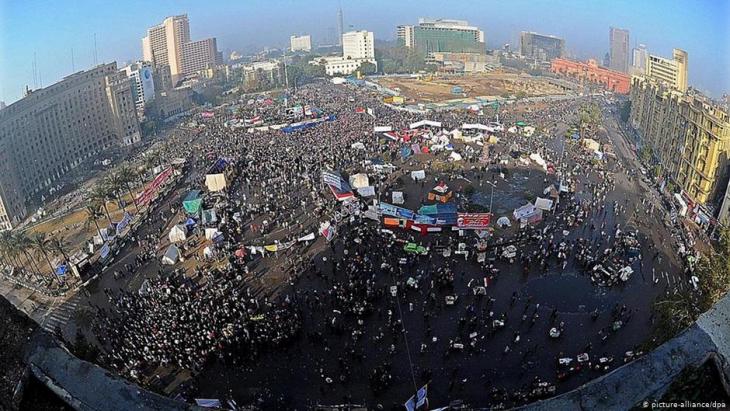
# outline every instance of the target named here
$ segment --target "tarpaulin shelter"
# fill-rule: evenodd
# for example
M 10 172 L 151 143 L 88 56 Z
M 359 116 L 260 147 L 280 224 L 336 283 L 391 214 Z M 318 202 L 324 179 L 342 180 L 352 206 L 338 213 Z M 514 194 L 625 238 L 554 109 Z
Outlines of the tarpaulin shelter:
M 172 265 L 176 263 L 180 259 L 181 255 L 180 251 L 178 247 L 174 245 L 170 245 L 162 257 L 162 264 L 167 265 Z
M 205 184 L 209 191 L 214 192 L 222 191 L 227 187 L 227 183 L 225 174 L 207 174 L 205 178 Z
M 375 196 L 375 190 L 373 186 L 368 186 L 366 187 L 362 187 L 357 189 L 358 195 L 365 197 L 368 197 Z
M 532 204 L 527 204 L 518 208 L 513 211 L 513 217 L 517 220 L 524 224 L 530 223 L 531 224 L 536 223 L 542 220 L 542 210 L 537 208 Z
M 211 240 L 212 240 L 217 237 L 217 236 L 222 234 L 221 232 L 214 228 L 206 228 L 205 231 L 205 235 L 206 239 Z
M 353 175 L 349 177 L 349 184 L 352 188 L 357 189 L 369 186 L 369 179 L 367 174 L 363 173 L 359 173 Z
M 443 204 L 425 205 L 419 208 L 418 213 L 420 215 L 430 217 L 435 225 L 456 225 L 458 217 L 456 205 L 452 203 Z
M 427 197 L 429 201 L 437 201 L 442 203 L 446 203 L 450 201 L 453 196 L 453 192 L 449 188 L 444 182 L 441 182 L 433 188 L 428 194 Z
M 200 210 L 202 203 L 201 190 L 191 190 L 186 196 L 183 201 L 183 206 L 187 213 L 192 214 L 197 214 Z
M 170 242 L 174 243 L 184 241 L 187 239 L 187 230 L 186 226 L 182 224 L 179 224 L 172 227 L 168 235 Z
M 395 204 L 404 204 L 405 201 L 404 198 L 403 192 L 398 191 L 394 191 L 393 193 L 392 191 L 392 202 Z
M 508 218 L 504 216 L 501 216 L 497 221 L 497 225 L 501 227 L 510 227 L 511 225 L 511 224 Z
M 552 210 L 553 202 L 552 200 L 539 197 L 535 200 L 535 207 L 538 209 L 546 211 Z
M 590 151 L 595 151 L 600 150 L 600 143 L 595 140 L 588 138 L 584 138 L 580 143 Z
M 201 217 L 202 224 L 206 225 L 216 223 L 218 220 L 215 210 L 216 209 L 209 209 L 207 210 L 203 210 Z

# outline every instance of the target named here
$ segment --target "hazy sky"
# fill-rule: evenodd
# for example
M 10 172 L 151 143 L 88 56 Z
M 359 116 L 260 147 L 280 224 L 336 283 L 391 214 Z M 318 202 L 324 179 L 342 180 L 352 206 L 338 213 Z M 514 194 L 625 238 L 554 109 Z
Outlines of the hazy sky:
M 46 87 L 72 72 L 71 48 L 76 71 L 93 66 L 94 38 L 96 32 L 98 63 L 116 60 L 120 64 L 141 57 L 141 40 L 147 28 L 162 21 L 166 16 L 185 13 L 189 16 L 192 39 L 216 36 L 220 50 L 252 51 L 265 46 L 286 46 L 291 33 L 310 33 L 315 43 L 326 43 L 335 30 L 338 0 L 320 0 L 172 1 L 144 0 L 107 1 L 73 0 L 0 0 L 0 99 L 9 104 L 21 97 L 26 84 L 34 88 L 33 61 L 35 53 L 42 84 Z M 689 52 L 689 81 L 691 85 L 716 97 L 730 90 L 730 0 L 645 0 L 459 1 L 427 0 L 410 1 L 386 0 L 342 0 L 345 28 L 366 29 L 374 32 L 376 39 L 394 39 L 396 24 L 416 24 L 419 17 L 465 19 L 484 30 L 488 48 L 494 48 L 508 42 L 515 46 L 521 29 L 565 37 L 568 53 L 577 58 L 602 58 L 608 49 L 608 32 L 611 25 L 629 29 L 632 48 L 637 43 L 646 44 L 650 52 L 670 58 L 673 46 Z

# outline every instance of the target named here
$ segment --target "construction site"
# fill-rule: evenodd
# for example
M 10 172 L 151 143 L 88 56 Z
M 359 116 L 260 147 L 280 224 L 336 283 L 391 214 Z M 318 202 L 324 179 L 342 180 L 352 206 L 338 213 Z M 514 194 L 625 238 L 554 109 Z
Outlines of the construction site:
M 494 71 L 488 73 L 464 75 L 446 75 L 426 74 L 414 76 L 382 77 L 374 80 L 378 84 L 397 93 L 405 99 L 404 104 L 435 103 L 458 99 L 471 98 L 482 98 L 491 100 L 564 95 L 569 90 L 559 82 L 549 78 L 532 76 L 528 74 L 502 71 Z

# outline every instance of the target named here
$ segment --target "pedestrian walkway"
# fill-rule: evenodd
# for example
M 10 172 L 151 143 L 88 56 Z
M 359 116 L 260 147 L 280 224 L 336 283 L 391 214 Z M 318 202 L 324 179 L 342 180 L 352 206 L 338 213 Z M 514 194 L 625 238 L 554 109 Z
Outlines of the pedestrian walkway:
M 58 328 L 63 329 L 73 317 L 76 313 L 77 307 L 81 298 L 81 294 L 78 293 L 54 309 L 51 309 L 42 320 L 41 325 L 46 331 L 53 332 Z

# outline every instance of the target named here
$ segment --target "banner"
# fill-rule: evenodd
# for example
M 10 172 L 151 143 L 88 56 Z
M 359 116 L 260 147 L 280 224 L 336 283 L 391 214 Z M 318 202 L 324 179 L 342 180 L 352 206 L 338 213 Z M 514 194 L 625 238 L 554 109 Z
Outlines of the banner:
M 319 230 L 320 234 L 325 237 L 327 241 L 331 241 L 334 236 L 335 232 L 335 227 L 330 224 L 332 223 L 328 222 L 324 222 L 320 224 L 320 228 Z
M 145 189 L 138 197 L 138 205 L 141 206 L 146 205 L 156 195 L 160 188 L 169 178 L 173 173 L 173 168 L 169 167 L 163 171 L 158 175 L 155 178 Z
M 417 392 L 415 396 L 413 396 L 404 404 L 407 411 L 414 411 L 419 408 L 423 406 L 427 401 L 427 385 L 422 386 Z
M 381 202 L 378 207 L 382 214 L 397 217 L 409 219 L 415 219 L 416 215 L 412 210 L 407 209 L 403 208 L 393 205 L 387 203 Z
M 457 227 L 461 229 L 483 229 L 488 227 L 490 222 L 491 217 L 489 213 L 458 213 L 457 222 Z
M 298 242 L 311 241 L 315 239 L 315 234 L 313 233 L 311 233 L 297 239 Z
M 132 219 L 131 215 L 127 212 L 125 211 L 124 215 L 121 221 L 117 223 L 116 224 L 116 229 L 117 233 L 120 233 L 128 226 Z

